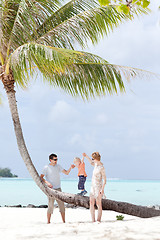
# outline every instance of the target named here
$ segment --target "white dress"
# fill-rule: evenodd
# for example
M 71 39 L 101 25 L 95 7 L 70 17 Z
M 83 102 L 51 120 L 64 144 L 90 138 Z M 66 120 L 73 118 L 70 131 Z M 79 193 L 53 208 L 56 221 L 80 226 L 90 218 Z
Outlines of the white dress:
M 95 164 L 94 167 L 92 178 L 91 188 L 90 193 L 90 197 L 92 197 L 97 198 L 99 194 L 99 193 L 102 188 L 103 182 L 102 184 L 102 179 L 106 178 L 105 170 L 103 165 L 99 165 Z M 104 194 L 102 197 L 102 198 L 106 198 Z

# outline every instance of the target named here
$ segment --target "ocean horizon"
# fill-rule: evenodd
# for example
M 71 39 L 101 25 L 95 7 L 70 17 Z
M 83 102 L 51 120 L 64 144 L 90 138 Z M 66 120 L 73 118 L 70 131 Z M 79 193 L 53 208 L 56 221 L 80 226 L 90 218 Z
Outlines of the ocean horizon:
M 139 205 L 147 206 L 156 205 L 160 205 L 160 180 L 152 180 L 126 179 L 112 178 L 108 178 L 107 183 L 105 189 L 105 194 L 108 199 L 127 202 Z M 47 196 L 41 191 L 32 178 L 0 178 L 0 206 L 10 205 L 16 205 L 20 204 L 24 206 L 29 204 L 40 205 L 47 204 Z M 78 178 L 62 178 L 61 183 L 62 191 L 64 192 L 71 193 L 75 194 L 79 192 L 77 188 Z M 86 189 L 89 195 L 91 184 L 91 179 L 87 179 L 86 184 Z

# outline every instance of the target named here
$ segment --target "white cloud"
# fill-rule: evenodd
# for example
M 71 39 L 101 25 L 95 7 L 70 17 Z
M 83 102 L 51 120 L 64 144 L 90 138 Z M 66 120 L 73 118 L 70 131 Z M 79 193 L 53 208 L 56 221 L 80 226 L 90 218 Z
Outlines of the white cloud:
M 139 16 L 139 18 L 136 17 L 133 21 L 129 21 L 122 24 L 111 33 L 108 38 L 103 38 L 97 46 L 90 45 L 88 51 L 93 52 L 98 55 L 102 57 L 112 63 L 140 68 L 156 72 L 159 73 L 159 60 L 160 50 L 159 46 L 160 32 L 160 26 L 157 26 L 157 22 L 159 18 L 159 12 L 158 10 L 159 2 L 160 1 L 156 0 L 153 7 L 154 11 L 151 14 Z
M 55 122 L 63 122 L 72 121 L 76 120 L 79 114 L 78 111 L 69 104 L 66 102 L 62 100 L 62 101 L 60 100 L 59 102 L 58 100 L 54 106 L 53 105 L 49 114 L 49 120 Z
M 53 90 L 46 85 L 42 85 L 41 81 L 37 82 L 30 87 L 27 91 L 17 90 L 18 105 L 26 142 L 29 147 L 33 159 L 42 159 L 35 164 L 41 169 L 48 158 L 48 153 L 54 151 L 61 153 L 62 159 L 66 159 L 67 165 L 69 160 L 85 151 L 90 154 L 93 151 L 100 151 L 103 155 L 110 176 L 129 177 L 134 178 L 141 177 L 146 178 L 148 177 L 159 178 L 160 156 L 159 146 L 160 142 L 160 81 L 149 81 L 137 79 L 132 81 L 127 90 L 127 94 L 109 97 L 109 96 L 86 103 L 79 100 L 75 100 L 65 93 L 58 90 L 57 88 Z M 139 17 L 139 19 L 124 24 L 99 43 L 97 46 L 91 47 L 89 51 L 102 57 L 113 63 L 143 68 L 153 71 L 159 72 L 159 64 L 160 48 L 159 44 L 160 34 L 160 26 L 157 25 L 158 17 L 158 8 L 156 7 L 154 13 L 147 16 Z M 19 171 L 16 167 L 14 172 L 23 177 L 27 174 L 18 154 L 7 99 L 4 92 L 3 86 L 0 85 L 0 91 L 4 96 L 4 107 L 0 107 L 0 118 L 1 122 L 0 129 L 1 140 L 0 158 L 1 166 L 6 166 L 6 161 L 9 165 L 13 166 L 11 159 L 15 158 L 14 166 L 19 166 Z M 12 158 L 6 154 L 6 144 L 12 151 Z M 137 165 L 139 169 L 140 175 L 134 169 Z M 149 164 L 146 167 L 146 158 Z M 160 2 L 156 0 L 151 2 Z M 152 166 L 152 172 L 149 171 Z M 132 88 L 132 93 L 129 88 Z M 11 134 L 13 139 L 11 141 Z
M 79 151 L 81 149 L 82 153 L 84 151 L 88 151 L 95 150 L 97 146 L 96 132 L 94 130 L 93 132 L 89 132 L 84 134 L 85 133 L 74 133 L 70 138 L 68 142 L 69 146 L 74 147 L 74 151 L 75 150 Z
M 82 139 L 80 134 L 74 134 L 71 138 L 69 142 L 71 145 L 81 144 L 82 143 Z
M 108 121 L 108 119 L 105 113 L 100 113 L 102 114 L 98 114 L 96 118 L 96 123 L 101 124 L 99 125 L 103 125 L 107 123 Z

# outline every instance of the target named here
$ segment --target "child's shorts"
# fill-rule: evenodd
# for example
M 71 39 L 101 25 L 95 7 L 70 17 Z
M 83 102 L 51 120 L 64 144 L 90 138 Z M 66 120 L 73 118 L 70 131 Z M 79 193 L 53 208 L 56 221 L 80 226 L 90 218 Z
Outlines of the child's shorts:
M 85 189 L 84 185 L 86 181 L 86 177 L 83 176 L 85 175 L 80 175 L 79 178 L 78 189 L 81 190 Z

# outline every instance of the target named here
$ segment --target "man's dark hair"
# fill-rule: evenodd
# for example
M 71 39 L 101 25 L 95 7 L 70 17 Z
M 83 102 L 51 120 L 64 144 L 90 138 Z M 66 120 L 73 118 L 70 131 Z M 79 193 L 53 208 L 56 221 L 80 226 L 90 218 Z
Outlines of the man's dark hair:
M 49 156 L 49 160 L 52 159 L 52 161 L 54 157 L 58 157 L 57 156 L 56 154 L 50 154 Z

